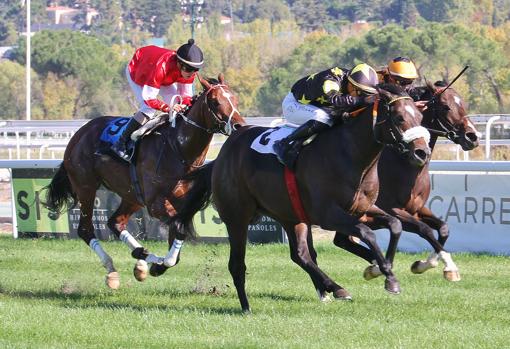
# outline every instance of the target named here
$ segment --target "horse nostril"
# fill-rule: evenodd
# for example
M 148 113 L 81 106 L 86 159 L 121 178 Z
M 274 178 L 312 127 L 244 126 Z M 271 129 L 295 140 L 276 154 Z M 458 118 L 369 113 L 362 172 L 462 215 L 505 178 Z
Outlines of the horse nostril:
M 476 142 L 478 139 L 477 135 L 475 135 L 477 134 L 473 132 L 469 132 L 465 134 L 466 139 L 467 139 L 472 142 Z
M 420 160 L 424 162 L 426 162 L 428 159 L 428 155 L 429 157 L 430 152 L 426 152 L 425 150 L 421 149 L 416 149 L 414 152 L 414 154 L 415 158 Z

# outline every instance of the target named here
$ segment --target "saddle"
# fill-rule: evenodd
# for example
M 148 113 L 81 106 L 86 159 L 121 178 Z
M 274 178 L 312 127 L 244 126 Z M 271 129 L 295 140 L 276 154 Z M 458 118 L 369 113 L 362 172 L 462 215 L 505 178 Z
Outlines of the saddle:
M 116 158 L 129 162 L 130 164 L 136 152 L 137 145 L 142 138 L 152 134 L 155 130 L 169 121 L 169 114 L 161 112 L 158 113 L 151 119 L 137 130 L 133 132 L 126 146 L 129 156 L 128 160 L 123 158 L 111 150 L 111 145 L 117 141 L 130 119 L 129 117 L 116 118 L 107 124 L 100 137 L 100 140 L 106 143 L 95 153 L 100 155 L 107 154 L 113 154 Z M 173 124 L 176 122 L 174 117 Z

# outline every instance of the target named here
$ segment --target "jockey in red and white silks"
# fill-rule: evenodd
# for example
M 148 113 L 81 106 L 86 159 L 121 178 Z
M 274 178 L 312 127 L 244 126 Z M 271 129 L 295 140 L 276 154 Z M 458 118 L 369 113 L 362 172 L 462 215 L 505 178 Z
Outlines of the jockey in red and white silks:
M 145 114 L 149 118 L 153 117 L 157 110 L 166 112 L 170 111 L 170 105 L 174 96 L 179 95 L 182 99 L 182 104 L 190 106 L 193 93 L 193 82 L 197 72 L 192 72 L 189 77 L 185 77 L 181 74 L 181 70 L 177 64 L 177 56 L 176 51 L 154 46 L 148 46 L 137 49 L 132 59 L 129 63 L 126 69 L 126 74 L 128 82 L 139 104 L 139 110 Z M 159 94 L 163 100 L 158 99 Z M 136 120 L 142 123 L 143 120 Z
M 139 109 L 124 127 L 120 136 L 110 149 L 120 157 L 129 161 L 130 156 L 126 146 L 132 134 L 142 125 L 155 116 L 157 110 L 167 113 L 171 110 L 175 112 L 181 112 L 191 104 L 193 93 L 193 82 L 198 71 L 204 64 L 203 54 L 200 48 L 194 44 L 194 40 L 190 39 L 186 44 L 180 46 L 176 51 L 155 46 L 148 46 L 137 49 L 126 69 L 126 76 L 129 84 L 139 104 Z M 160 95 L 162 100 L 158 99 Z

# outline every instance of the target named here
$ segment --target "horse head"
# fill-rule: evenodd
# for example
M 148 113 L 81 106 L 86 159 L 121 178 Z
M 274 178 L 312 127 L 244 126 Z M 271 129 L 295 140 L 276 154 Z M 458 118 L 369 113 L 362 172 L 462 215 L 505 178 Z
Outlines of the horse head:
M 446 89 L 447 84 L 441 80 L 433 84 L 428 81 L 423 95 L 420 99 L 429 100 L 427 108 L 424 112 L 424 122 L 431 131 L 444 136 L 457 144 L 461 145 L 462 149 L 466 151 L 471 150 L 478 146 L 479 142 L 477 134 L 477 130 L 467 115 L 467 104 L 454 89 L 450 87 Z
M 414 103 L 412 98 L 399 86 L 392 84 L 382 84 L 378 86 L 378 94 L 374 108 L 377 112 L 375 116 L 374 132 L 377 142 L 388 145 L 396 149 L 407 158 L 410 163 L 419 167 L 423 166 L 430 160 L 431 152 L 429 145 L 430 135 L 428 131 L 424 127 L 420 126 L 423 116 Z
M 205 110 L 203 114 L 213 116 L 204 120 L 205 124 L 204 129 L 209 133 L 221 133 L 226 135 L 230 135 L 237 128 L 246 124 L 243 118 L 237 109 L 238 101 L 236 97 L 224 80 L 223 74 L 219 74 L 218 80 L 212 79 L 206 79 L 199 76 L 199 80 L 204 90 L 197 99 L 196 104 L 200 104 Z

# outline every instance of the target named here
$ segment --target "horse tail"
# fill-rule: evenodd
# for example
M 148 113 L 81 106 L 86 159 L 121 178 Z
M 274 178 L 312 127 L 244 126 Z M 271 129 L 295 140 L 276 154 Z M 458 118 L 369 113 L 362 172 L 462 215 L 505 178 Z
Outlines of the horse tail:
M 212 172 L 215 161 L 211 161 L 203 166 L 190 172 L 181 178 L 181 180 L 191 185 L 190 188 L 180 200 L 177 214 L 170 218 L 170 224 L 176 224 L 178 227 L 179 233 L 189 237 L 195 237 L 196 233 L 193 221 L 193 217 L 197 212 L 206 208 L 211 203 L 212 185 Z
M 46 192 L 46 197 L 43 203 L 46 208 L 55 213 L 62 213 L 76 206 L 77 202 L 76 196 L 72 189 L 71 183 L 63 163 L 61 163 L 57 172 L 52 179 L 49 185 L 45 186 Z

